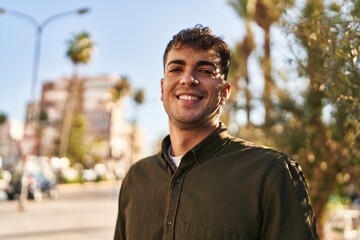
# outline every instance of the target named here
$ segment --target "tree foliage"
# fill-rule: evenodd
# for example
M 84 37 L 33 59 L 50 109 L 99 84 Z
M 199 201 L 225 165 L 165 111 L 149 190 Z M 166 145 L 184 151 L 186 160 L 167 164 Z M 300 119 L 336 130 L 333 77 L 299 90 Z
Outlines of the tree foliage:
M 284 28 L 292 55 L 288 60 L 289 66 L 296 66 L 294 72 L 287 75 L 284 80 L 287 86 L 281 88 L 274 84 L 266 84 L 266 79 L 273 79 L 275 83 L 279 80 L 274 75 L 278 70 L 271 64 L 264 64 L 264 58 L 258 57 L 264 76 L 264 94 L 260 97 L 264 108 L 269 114 L 265 114 L 265 123 L 257 126 L 251 124 L 245 127 L 240 126 L 239 136 L 255 141 L 273 146 L 286 152 L 300 162 L 308 181 L 309 188 L 316 214 L 321 218 L 325 205 L 331 194 L 336 193 L 345 194 L 343 186 L 350 184 L 360 187 L 360 59 L 360 2 L 356 0 L 325 4 L 323 0 L 308 1 L 298 9 L 289 9 L 290 4 L 281 12 L 293 14 L 282 16 L 277 14 L 275 18 L 283 23 Z M 249 29 L 244 39 L 236 45 L 233 51 L 233 63 L 230 73 L 230 78 L 235 89 L 235 98 L 230 100 L 229 114 L 226 119 L 234 126 L 234 119 L 230 116 L 236 116 L 240 110 L 250 111 L 252 105 L 248 103 L 254 102 L 254 96 L 246 92 L 248 84 L 255 80 L 249 72 L 248 60 L 258 46 L 249 48 L 253 31 Z M 261 28 L 264 32 L 278 21 L 267 21 L 270 8 L 259 8 L 278 1 L 244 0 L 233 0 L 231 4 L 245 23 L 249 21 L 251 15 L 245 11 L 252 4 L 254 10 L 262 14 L 252 14 L 257 17 L 256 23 L 260 26 L 267 22 L 271 24 Z M 295 89 L 287 88 L 294 80 L 294 75 L 303 82 L 303 89 Z M 273 47 L 277 43 L 267 44 L 265 40 L 264 50 L 266 56 L 266 47 Z M 271 78 L 265 75 L 270 72 Z M 247 29 L 252 25 L 246 24 Z M 247 121 L 251 121 L 248 114 Z M 265 124 L 270 120 L 271 124 Z M 269 58 L 265 61 L 274 60 Z M 297 17 L 294 13 L 299 13 Z
M 86 140 L 86 119 L 84 115 L 80 114 L 75 114 L 74 117 L 73 121 L 72 130 L 70 133 L 69 138 L 69 143 L 68 147 L 67 156 L 70 160 L 72 164 L 72 165 L 76 163 L 81 163 L 84 167 L 86 164 L 86 159 L 89 155 L 90 149 L 88 144 Z
M 137 105 L 139 105 L 143 104 L 143 103 L 145 99 L 145 94 L 143 90 L 142 89 L 138 89 L 140 90 L 135 91 L 134 96 L 134 100 Z
M 94 44 L 90 37 L 90 35 L 86 32 L 83 32 L 73 35 L 73 38 L 67 43 L 69 43 L 69 47 L 66 54 L 72 61 L 75 65 L 80 64 L 78 63 L 86 64 L 90 61 L 93 50 Z
M 271 26 L 277 23 L 286 9 L 294 4 L 294 0 L 229 0 L 228 2 L 245 22 L 247 33 L 247 35 L 244 39 L 243 43 L 237 46 L 237 51 L 241 57 L 240 59 L 245 66 L 244 70 L 248 70 L 246 65 L 249 59 L 248 59 L 253 49 L 253 32 L 250 25 L 251 21 L 255 23 L 263 30 L 264 37 L 263 55 L 259 56 L 259 61 L 263 74 L 264 88 L 262 98 L 265 114 L 265 124 L 270 127 L 273 123 L 271 116 L 274 111 L 274 104 L 272 96 L 276 88 L 272 73 L 271 44 Z M 244 74 L 248 74 L 243 76 L 246 82 L 245 94 L 246 98 L 246 104 L 245 109 L 247 112 L 247 122 L 250 123 L 250 117 L 251 103 L 250 105 L 251 94 L 249 90 L 249 78 L 248 73 L 243 71 Z
M 302 12 L 302 16 L 294 22 L 289 22 L 287 26 L 288 31 L 295 36 L 296 42 L 306 54 L 304 58 L 295 58 L 298 68 L 299 75 L 307 80 L 308 85 L 303 95 L 302 104 L 296 104 L 290 97 L 282 102 L 280 107 L 288 117 L 285 121 L 280 122 L 285 129 L 279 138 L 284 141 L 278 141 L 281 146 L 286 147 L 301 162 L 310 182 L 310 190 L 312 194 L 316 211 L 321 214 L 330 195 L 340 190 L 337 186 L 343 185 L 345 180 L 359 187 L 360 165 L 360 107 L 359 103 L 360 91 L 360 61 L 358 57 L 360 50 L 360 14 L 358 1 L 353 1 L 342 7 L 334 3 L 323 6 L 321 1 L 312 1 L 305 6 Z
M 3 113 L 0 113 L 0 125 L 4 124 L 7 120 L 7 115 Z
M 90 61 L 93 51 L 94 44 L 90 36 L 87 32 L 81 32 L 77 34 L 74 34 L 72 39 L 69 41 L 69 45 L 66 54 L 75 66 L 75 71 L 73 76 L 69 83 L 68 90 L 68 96 L 66 102 L 66 106 L 64 112 L 64 117 L 62 123 L 62 129 L 60 134 L 60 138 L 59 153 L 60 156 L 69 154 L 70 136 L 72 132 L 77 130 L 78 125 L 75 121 L 75 117 L 76 113 L 82 112 L 83 106 L 83 85 L 84 87 L 83 79 L 78 79 L 76 71 L 76 66 L 81 63 L 86 64 Z M 83 143 L 81 141 L 77 144 L 81 145 Z M 79 148 L 83 148 L 80 145 Z
M 145 94 L 143 89 L 138 89 L 134 91 L 132 87 L 128 77 L 126 76 L 121 76 L 120 78 L 114 85 L 110 90 L 110 94 L 112 95 L 113 101 L 117 101 L 125 97 L 126 96 L 131 95 L 134 101 L 137 105 L 141 105 L 144 102 L 145 98 Z
M 131 84 L 127 76 L 121 76 L 120 78 L 114 85 L 110 91 L 113 99 L 115 101 L 119 100 L 127 95 L 131 92 Z

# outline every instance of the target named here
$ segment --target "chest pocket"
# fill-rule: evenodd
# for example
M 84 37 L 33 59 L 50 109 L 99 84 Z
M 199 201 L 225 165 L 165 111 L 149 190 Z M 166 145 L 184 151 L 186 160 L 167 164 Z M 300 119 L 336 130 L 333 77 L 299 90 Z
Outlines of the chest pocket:
M 185 223 L 183 226 L 182 231 L 182 235 L 180 239 L 183 240 L 244 240 L 248 239 L 246 237 L 237 235 L 237 234 L 220 231 L 203 227 Z

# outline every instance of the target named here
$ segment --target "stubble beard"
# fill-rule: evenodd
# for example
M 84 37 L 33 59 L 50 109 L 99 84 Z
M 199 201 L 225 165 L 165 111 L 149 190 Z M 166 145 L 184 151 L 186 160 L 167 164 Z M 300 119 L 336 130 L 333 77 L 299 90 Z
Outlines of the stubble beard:
M 169 124 L 181 130 L 190 130 L 203 129 L 207 127 L 208 126 L 217 125 L 219 121 L 219 114 L 220 106 L 218 105 L 215 110 L 212 110 L 212 111 L 208 108 L 205 109 L 200 113 L 197 112 L 198 116 L 189 116 L 188 114 L 180 113 L 182 112 L 176 110 L 172 110 L 170 106 L 168 107 L 170 108 L 165 107 L 168 116 Z M 187 110 L 183 110 L 181 111 L 185 111 Z

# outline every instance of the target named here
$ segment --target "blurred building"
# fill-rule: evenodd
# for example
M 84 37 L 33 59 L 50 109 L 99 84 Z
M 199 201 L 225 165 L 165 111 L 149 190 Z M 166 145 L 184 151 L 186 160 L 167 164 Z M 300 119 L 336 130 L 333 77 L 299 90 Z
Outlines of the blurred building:
M 37 120 L 40 124 L 40 132 L 41 137 L 39 151 L 39 155 L 54 156 L 62 157 L 69 147 L 69 135 L 74 131 L 74 121 L 78 121 L 80 117 L 84 127 L 84 140 L 90 148 L 89 157 L 91 161 L 109 159 L 124 159 L 128 162 L 131 162 L 134 155 L 141 155 L 142 143 L 145 142 L 141 138 L 142 134 L 134 135 L 139 131 L 137 127 L 132 125 L 126 121 L 123 100 L 114 101 L 111 91 L 114 85 L 118 80 L 118 76 L 108 75 L 100 75 L 88 77 L 64 77 L 43 83 L 40 105 L 40 113 Z M 131 150 L 136 148 L 136 152 Z

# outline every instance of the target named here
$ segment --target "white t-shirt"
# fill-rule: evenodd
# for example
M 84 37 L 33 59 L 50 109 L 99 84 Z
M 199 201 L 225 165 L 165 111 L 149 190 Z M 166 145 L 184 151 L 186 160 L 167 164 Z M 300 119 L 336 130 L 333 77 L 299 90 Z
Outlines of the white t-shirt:
M 168 155 L 171 160 L 176 167 L 178 167 L 180 165 L 181 159 L 183 156 L 172 156 L 171 153 L 171 144 L 168 149 Z

